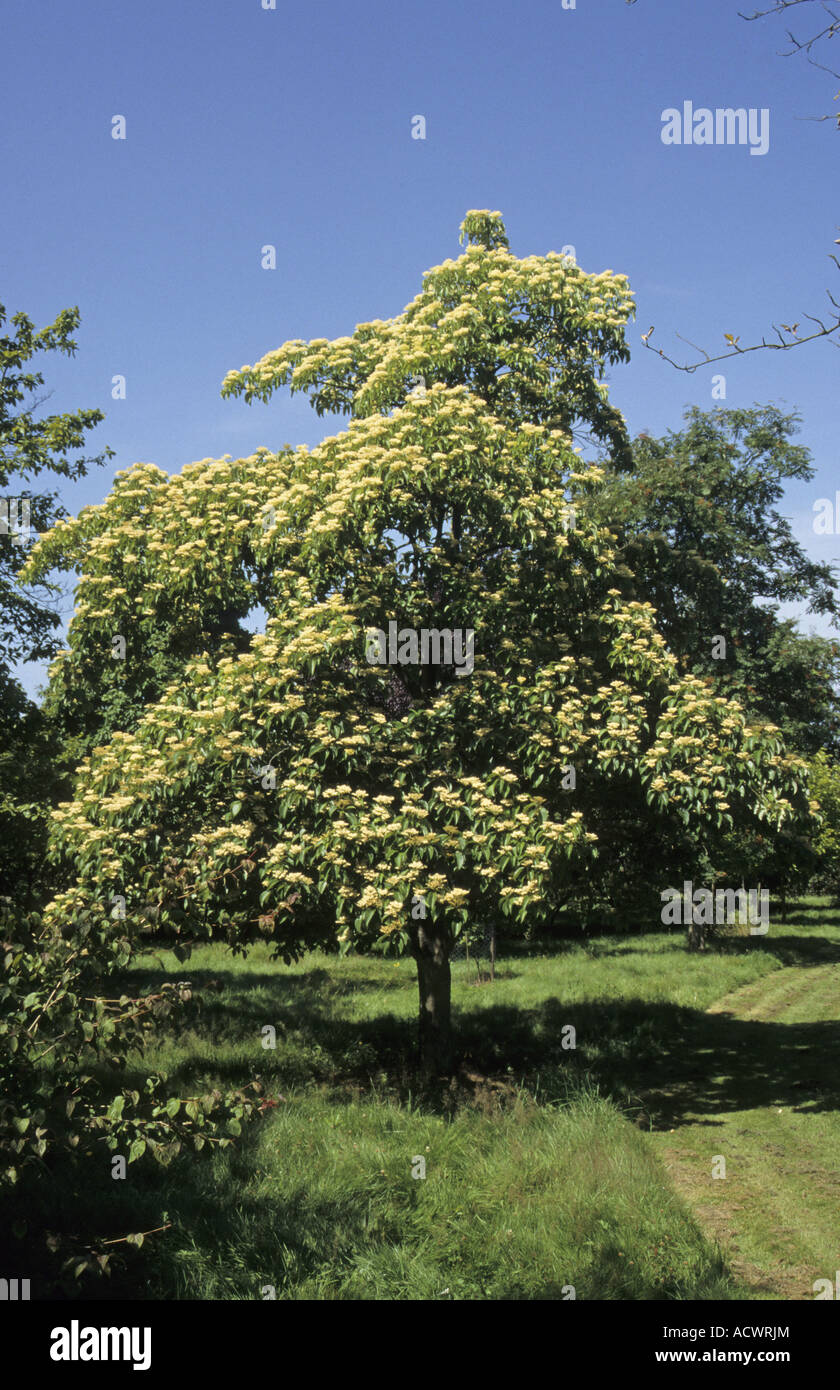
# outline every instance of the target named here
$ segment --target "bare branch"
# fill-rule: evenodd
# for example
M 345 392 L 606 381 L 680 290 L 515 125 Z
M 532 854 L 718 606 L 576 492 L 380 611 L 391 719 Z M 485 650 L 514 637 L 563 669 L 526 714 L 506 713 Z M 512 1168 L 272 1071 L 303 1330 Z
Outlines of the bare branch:
M 700 354 L 702 360 L 691 364 L 678 363 L 662 349 L 652 345 L 650 339 L 654 332 L 654 325 L 640 338 L 645 347 L 679 370 L 692 374 L 700 367 L 760 350 L 786 351 L 813 341 L 824 338 L 834 346 L 840 348 L 840 302 L 828 289 L 826 293 L 832 307 L 832 314 L 824 320 L 807 312 L 803 312 L 803 317 L 815 325 L 815 330 L 805 335 L 798 333 L 799 323 L 771 325 L 776 341 L 763 336 L 761 341 L 746 347 L 740 347 L 739 340 L 731 334 L 723 335 L 732 344 L 729 350 L 713 355 L 676 332 L 676 336 Z M 840 271 L 840 261 L 835 253 L 829 253 L 829 258 Z M 839 237 L 834 244 L 840 244 Z
M 801 4 L 817 4 L 830 21 L 806 39 L 798 39 L 791 30 L 785 30 L 790 46 L 787 50 L 780 50 L 781 56 L 791 56 L 804 52 L 809 63 L 819 69 L 840 80 L 840 73 L 815 59 L 811 54 L 812 49 L 819 43 L 840 34 L 840 15 L 824 0 L 774 0 L 774 7 L 747 14 L 739 11 L 740 17 L 749 22 L 784 12 Z M 818 120 L 835 120 L 840 129 L 840 115 L 829 114 L 825 116 L 808 118 Z
M 814 332 L 804 336 L 797 334 L 790 340 L 785 340 L 777 326 L 772 325 L 779 341 L 769 341 L 763 337 L 761 341 L 744 348 L 736 345 L 730 350 L 713 356 L 692 344 L 696 351 L 702 353 L 702 360 L 693 364 L 678 363 L 662 349 L 653 347 L 647 339 L 649 335 L 642 335 L 642 340 L 647 350 L 652 351 L 679 370 L 692 374 L 700 367 L 764 349 L 775 350 L 789 350 L 820 338 L 828 338 L 834 347 L 840 347 L 840 340 L 832 339 L 831 334 L 840 333 L 840 315 L 835 323 L 825 324 L 820 320 L 806 313 L 805 317 L 810 319 L 819 326 Z

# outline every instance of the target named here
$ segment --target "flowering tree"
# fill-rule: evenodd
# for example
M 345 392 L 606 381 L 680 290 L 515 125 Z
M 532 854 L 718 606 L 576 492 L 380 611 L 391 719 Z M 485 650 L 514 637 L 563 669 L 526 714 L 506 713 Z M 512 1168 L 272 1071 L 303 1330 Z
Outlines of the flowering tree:
M 608 401 L 603 366 L 627 357 L 623 331 L 633 305 L 624 276 L 586 274 L 562 255 L 515 259 L 498 213 L 474 212 L 463 223 L 465 254 L 426 273 L 420 295 L 395 319 L 360 325 L 347 339 L 289 343 L 224 380 L 223 394 L 265 399 L 281 384 L 309 393 L 317 411 L 351 414 L 348 428 L 317 446 L 193 464 L 175 478 L 142 464 L 120 475 L 112 497 L 44 537 L 28 566 L 32 577 L 57 564 L 82 568 L 78 607 L 52 682 L 67 697 L 110 658 L 114 634 L 123 634 L 125 660 L 108 667 L 110 684 L 133 680 L 163 622 L 204 635 L 207 612 L 231 614 L 227 639 L 191 652 L 175 678 L 80 765 L 74 799 L 55 812 L 54 852 L 74 877 L 46 911 L 53 922 L 104 912 L 113 893 L 125 897 L 128 929 L 163 923 L 189 941 L 206 932 L 240 949 L 262 931 L 285 960 L 318 943 L 369 949 L 383 942 L 412 952 L 419 970 L 421 1055 L 432 1070 L 450 1062 L 449 954 L 456 939 L 476 920 L 535 925 L 550 918 L 573 876 L 598 871 L 599 831 L 620 802 L 705 846 L 740 818 L 780 827 L 805 812 L 799 762 L 786 756 L 773 726 L 756 727 L 707 680 L 680 675 L 647 603 L 625 600 L 612 537 L 586 510 L 603 472 L 579 458 L 572 432 L 582 429 L 620 460 L 629 451 L 624 422 Z M 265 632 L 245 639 L 238 619 L 254 604 L 267 611 Z

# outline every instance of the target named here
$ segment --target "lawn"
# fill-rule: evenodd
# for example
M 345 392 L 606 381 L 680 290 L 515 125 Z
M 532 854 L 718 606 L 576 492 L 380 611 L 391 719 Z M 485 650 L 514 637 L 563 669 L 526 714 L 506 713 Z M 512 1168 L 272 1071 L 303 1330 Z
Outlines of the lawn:
M 169 978 L 191 980 L 195 995 L 177 1027 L 134 1061 L 133 1085 L 152 1069 L 168 1074 L 176 1092 L 244 1084 L 259 1075 L 272 1104 L 232 1148 L 208 1157 L 184 1152 L 165 1170 L 141 1159 L 121 1182 L 110 1179 L 110 1153 L 91 1159 L 89 1179 L 73 1197 L 76 1232 L 114 1242 L 110 1296 L 202 1299 L 694 1299 L 813 1298 L 812 1283 L 840 1268 L 840 1023 L 840 914 L 811 899 L 795 905 L 785 926 L 774 917 L 768 937 L 735 937 L 704 954 L 688 955 L 681 932 L 601 937 L 542 949 L 502 947 L 495 982 L 478 984 L 473 962 L 455 962 L 453 1000 L 461 1066 L 450 1084 L 419 1090 L 412 1069 L 416 1027 L 416 986 L 412 961 L 310 954 L 292 967 L 271 960 L 263 943 L 242 959 L 215 945 L 197 949 L 186 966 L 165 950 L 140 958 L 129 976 L 131 993 Z M 33 1224 L 56 1222 L 69 1197 L 56 1187 Z M 81 1292 L 100 1298 L 107 1289 L 86 1276 Z M 150 1231 L 139 1250 L 116 1238 Z M 263 1047 L 265 1027 L 275 1029 L 276 1047 Z M 711 1175 L 723 1156 L 726 1178 Z

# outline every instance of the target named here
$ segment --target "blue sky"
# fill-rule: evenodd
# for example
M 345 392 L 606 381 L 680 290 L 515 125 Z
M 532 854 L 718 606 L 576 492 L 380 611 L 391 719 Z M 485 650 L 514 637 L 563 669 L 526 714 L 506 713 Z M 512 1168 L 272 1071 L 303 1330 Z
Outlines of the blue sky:
M 799 58 L 781 58 L 785 24 L 774 18 L 748 24 L 738 16 L 739 0 L 580 0 L 569 10 L 559 0 L 398 4 L 393 2 L 262 6 L 263 0 L 95 0 L 62 7 L 3 0 L 3 205 L 0 211 L 0 301 L 43 326 L 70 304 L 82 311 L 76 358 L 41 357 L 54 410 L 99 406 L 108 418 L 91 436 L 90 453 L 109 443 L 117 457 L 62 495 L 71 512 L 106 496 L 114 472 L 142 459 L 174 472 L 195 458 L 250 455 L 258 445 L 313 444 L 336 426 L 317 418 L 303 398 L 280 393 L 267 406 L 220 399 L 223 375 L 289 339 L 347 335 L 359 321 L 396 315 L 417 294 L 424 269 L 458 253 L 458 226 L 468 208 L 501 209 L 515 255 L 540 254 L 572 244 L 584 270 L 625 272 L 638 299 L 630 364 L 611 370 L 612 396 L 634 431 L 677 428 L 687 404 L 713 408 L 712 375 L 726 373 L 726 406 L 774 402 L 803 415 L 801 441 L 813 452 L 817 478 L 789 490 L 786 509 L 802 542 L 820 559 L 840 559 L 838 538 L 813 535 L 813 503 L 837 487 L 838 350 L 822 340 L 785 353 L 760 352 L 685 375 L 644 350 L 639 336 L 655 323 L 655 340 L 682 362 L 696 359 L 675 331 L 712 353 L 724 349 L 724 331 L 755 342 L 777 321 L 806 323 L 804 311 L 821 314 L 840 277 L 827 258 L 839 233 L 832 201 L 840 142 L 834 123 L 806 119 L 830 110 L 837 83 Z M 745 146 L 665 146 L 661 112 L 684 103 L 770 109 L 770 149 L 757 157 Z M 277 270 L 261 269 L 260 249 L 269 242 L 277 247 Z M 113 375 L 126 376 L 126 400 L 111 400 Z M 111 139 L 113 116 L 126 117 L 126 140 Z M 411 139 L 415 114 L 426 117 L 426 140 Z M 30 668 L 26 682 L 33 691 L 42 672 Z M 805 29 L 808 4 L 792 17 Z

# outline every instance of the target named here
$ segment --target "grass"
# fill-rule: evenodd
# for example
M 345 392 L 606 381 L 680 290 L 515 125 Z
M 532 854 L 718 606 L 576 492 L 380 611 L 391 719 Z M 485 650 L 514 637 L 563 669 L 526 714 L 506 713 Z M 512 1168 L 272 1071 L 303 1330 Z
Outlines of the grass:
M 727 1247 L 732 1267 L 760 1297 L 810 1298 L 816 1278 L 832 1278 L 840 1265 L 840 1118 L 840 1029 L 837 1022 L 840 999 L 840 955 L 827 944 L 824 961 L 814 955 L 807 966 L 789 966 L 714 1003 L 706 1018 L 719 1040 L 704 1088 L 683 1086 L 680 1125 L 671 1133 L 651 1136 L 674 1182 L 689 1200 L 707 1230 Z M 726 1181 L 712 1177 L 713 1156 L 722 1155 L 726 1161 Z M 731 1060 L 737 1047 L 741 1058 L 740 1074 L 735 1076 Z
M 165 951 L 138 960 L 129 980 L 133 992 L 168 977 L 191 979 L 196 993 L 185 1019 L 136 1062 L 135 1082 L 151 1069 L 166 1072 L 175 1091 L 244 1084 L 258 1074 L 277 1106 L 247 1129 L 235 1147 L 209 1159 L 184 1152 L 168 1169 L 132 1164 L 126 1182 L 112 1182 L 108 1154 L 80 1192 L 43 1195 L 40 1223 L 71 1219 L 92 1241 L 173 1223 L 136 1250 L 121 1246 L 109 1288 L 111 1297 L 254 1299 L 271 1289 L 281 1299 L 563 1299 L 685 1299 L 811 1297 L 813 1279 L 833 1276 L 840 1252 L 836 1197 L 840 1166 L 838 993 L 840 930 L 837 913 L 810 900 L 766 937 L 728 939 L 706 954 L 688 955 L 681 933 L 612 938 L 503 952 L 495 984 L 476 987 L 474 966 L 455 962 L 453 1000 L 462 1065 L 450 1084 L 420 1092 L 410 1066 L 415 1044 L 416 984 L 411 962 L 312 954 L 290 968 L 272 961 L 261 943 L 243 960 L 214 945 L 197 950 L 186 967 Z M 714 1156 L 726 1157 L 726 1179 L 711 1178 Z M 276 1029 L 276 1048 L 262 1047 L 263 1026 Z
M 466 1111 L 457 1121 L 376 1100 L 335 1107 L 319 1096 L 287 1101 L 248 1155 L 225 1156 L 205 1178 L 203 1195 L 211 1218 L 165 1260 L 168 1285 L 178 1296 L 248 1299 L 273 1284 L 277 1297 L 296 1299 L 561 1299 L 574 1287 L 578 1297 L 623 1298 L 712 1296 L 725 1286 L 721 1262 L 701 1239 L 677 1198 L 663 1199 L 659 1165 L 641 1138 L 606 1101 L 590 1093 L 564 1109 L 541 1108 L 519 1097 L 501 1117 Z M 419 1157 L 426 1161 L 426 1179 L 411 1177 Z M 219 1206 L 229 1202 L 220 1229 Z

